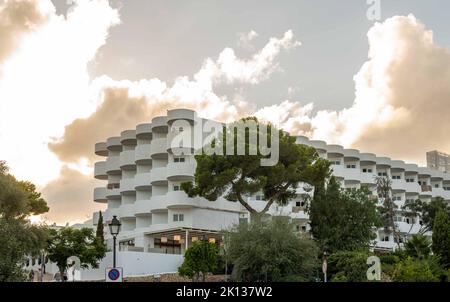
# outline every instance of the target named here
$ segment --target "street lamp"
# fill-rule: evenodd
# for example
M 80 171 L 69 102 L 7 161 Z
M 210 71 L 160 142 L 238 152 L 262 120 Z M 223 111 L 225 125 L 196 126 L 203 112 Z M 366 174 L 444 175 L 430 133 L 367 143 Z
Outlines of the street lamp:
M 117 218 L 117 216 L 113 216 L 113 218 L 109 224 L 109 226 L 110 232 L 113 237 L 113 266 L 115 269 L 116 265 L 116 236 L 119 234 L 121 225 L 120 221 Z

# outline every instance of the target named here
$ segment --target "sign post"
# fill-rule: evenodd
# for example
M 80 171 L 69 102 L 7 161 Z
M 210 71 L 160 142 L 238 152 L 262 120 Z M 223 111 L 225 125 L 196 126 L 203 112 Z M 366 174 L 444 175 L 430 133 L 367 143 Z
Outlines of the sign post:
M 123 269 L 120 267 L 117 267 L 113 268 L 106 268 L 105 273 L 105 278 L 106 282 L 123 282 Z

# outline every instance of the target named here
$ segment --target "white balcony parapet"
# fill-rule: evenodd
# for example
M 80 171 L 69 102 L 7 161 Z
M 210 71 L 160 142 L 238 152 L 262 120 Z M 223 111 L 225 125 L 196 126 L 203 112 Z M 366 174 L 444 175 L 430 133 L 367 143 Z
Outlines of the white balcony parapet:
M 109 139 L 108 137 L 106 144 L 107 142 L 107 149 L 111 151 L 120 151 L 122 150 L 121 137 L 110 137 Z
M 111 156 L 107 158 L 106 163 L 106 170 L 107 174 L 112 174 L 112 175 L 121 173 L 120 164 L 120 156 Z
M 115 216 L 119 216 L 119 208 L 107 208 L 109 209 L 105 210 L 104 217 L 105 222 L 111 221 L 114 215 Z
M 151 172 L 147 172 L 149 173 L 139 173 L 135 175 L 135 180 L 134 182 L 136 191 L 137 190 L 150 190 L 151 188 Z
M 120 218 L 134 218 L 135 216 L 135 205 L 133 204 L 124 204 L 119 207 L 119 214 Z
M 152 119 L 152 132 L 165 133 L 169 132 L 168 131 L 167 118 L 167 116 L 160 116 Z
M 136 134 L 136 130 L 126 130 L 121 133 L 121 138 L 120 140 L 122 145 L 133 146 L 135 146 L 137 143 Z
M 144 124 L 140 124 L 136 126 L 136 138 L 139 139 L 151 139 L 152 137 L 152 124 L 150 123 L 146 123 Z
M 105 142 L 95 143 L 95 154 L 101 156 L 108 156 L 107 143 Z
M 155 185 L 163 185 L 167 183 L 167 171 L 166 167 L 159 167 L 161 168 L 156 168 L 152 169 L 151 174 L 151 183 Z
M 158 196 L 152 196 L 150 200 L 150 210 L 152 213 L 156 213 L 167 212 L 167 196 L 165 195 L 160 195 Z
M 107 189 L 106 196 L 109 199 L 119 199 L 121 198 L 120 189 L 118 188 L 113 188 L 111 189 Z
M 120 168 L 123 170 L 134 170 L 136 169 L 135 156 L 135 151 L 133 150 L 125 150 L 120 153 Z
M 135 187 L 135 183 L 134 178 L 130 178 L 128 179 L 122 179 L 120 182 L 120 192 L 125 195 L 136 194 Z
M 165 138 L 159 138 L 155 139 L 155 138 L 152 140 L 150 154 L 152 158 L 166 158 L 168 157 L 167 150 L 167 139 Z
M 167 179 L 170 180 L 183 180 L 188 179 L 194 177 L 196 167 L 196 163 L 190 162 L 180 163 L 170 162 L 167 166 Z
M 102 161 L 100 162 L 96 162 L 94 165 L 94 176 L 96 179 L 107 180 L 108 178 L 108 176 L 106 172 L 106 161 Z
M 144 145 L 140 145 L 136 146 L 135 151 L 135 163 L 138 164 L 150 164 L 152 163 L 151 154 L 151 144 L 142 144 Z
M 97 202 L 102 203 L 106 203 L 107 201 L 106 194 L 107 196 L 107 189 L 104 187 L 96 187 L 98 188 L 94 188 L 94 201 Z
M 169 124 L 175 120 L 186 120 L 192 122 L 196 120 L 197 115 L 195 111 L 188 109 L 176 109 L 172 110 L 168 110 L 167 113 L 167 124 Z

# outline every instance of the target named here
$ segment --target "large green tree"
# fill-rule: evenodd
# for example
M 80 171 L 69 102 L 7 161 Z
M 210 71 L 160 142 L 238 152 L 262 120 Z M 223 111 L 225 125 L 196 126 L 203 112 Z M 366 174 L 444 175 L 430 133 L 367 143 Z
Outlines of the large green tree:
M 437 212 L 435 217 L 433 226 L 432 243 L 432 249 L 435 254 L 439 256 L 440 262 L 446 269 L 450 268 L 450 217 L 448 213 L 442 210 Z
M 193 280 L 198 281 L 201 276 L 204 283 L 207 273 L 212 272 L 217 269 L 219 258 L 219 250 L 217 246 L 213 243 L 211 243 L 206 240 L 195 241 L 192 246 L 187 249 L 184 256 L 184 260 L 183 264 L 179 267 L 179 272 L 181 276 L 186 276 L 193 279 Z
M 317 255 L 317 248 L 315 244 L 311 239 L 303 238 L 296 232 L 294 224 L 286 217 L 272 217 L 272 219 L 264 220 L 254 220 L 248 224 L 241 224 L 235 227 L 229 234 L 229 239 L 228 256 L 234 267 L 232 278 L 238 281 L 281 281 L 285 280 L 312 281 L 318 276 L 318 268 L 320 265 Z
M 26 255 L 37 256 L 45 246 L 47 235 L 47 231 L 45 227 L 30 224 L 28 217 L 32 215 L 42 214 L 48 211 L 47 204 L 37 191 L 35 186 L 29 182 L 18 181 L 15 177 L 8 173 L 9 169 L 4 161 L 0 161 L 0 281 L 24 281 L 24 273 L 22 269 Z
M 429 240 L 426 236 L 420 234 L 416 234 L 411 237 L 405 244 L 404 248 L 407 255 L 414 258 L 418 258 L 421 259 L 426 258 L 430 255 L 431 251 L 431 244 Z
M 390 178 L 385 176 L 381 176 L 375 178 L 376 184 L 376 188 L 378 195 L 382 202 L 380 206 L 378 206 L 378 210 L 381 216 L 383 222 L 385 233 L 392 233 L 395 241 L 400 248 L 401 235 L 397 225 L 395 222 L 395 218 L 398 208 L 393 199 L 392 186 L 392 182 Z
M 315 240 L 318 242 L 321 249 L 330 253 L 337 251 L 347 251 L 363 249 L 367 249 L 376 236 L 372 229 L 381 225 L 381 221 L 377 211 L 376 202 L 372 196 L 370 191 L 366 188 L 349 190 L 341 189 L 339 184 L 334 177 L 331 177 L 326 187 L 317 188 L 309 208 L 311 231 Z
M 296 144 L 296 138 L 280 130 L 274 130 L 273 126 L 260 123 L 254 118 L 247 118 L 226 127 L 217 140 L 213 140 L 211 146 L 220 151 L 213 154 L 203 152 L 195 156 L 197 163 L 194 182 L 183 183 L 182 188 L 190 197 L 201 196 L 213 202 L 223 195 L 228 201 L 239 202 L 252 214 L 262 214 L 268 211 L 271 205 L 275 203 L 283 205 L 296 196 L 296 189 L 299 183 L 304 182 L 314 186 L 321 185 L 330 174 L 328 161 L 320 157 L 314 148 L 303 145 Z M 273 166 L 263 166 L 260 161 L 266 157 L 258 144 L 261 127 L 267 128 L 267 141 L 272 143 L 271 147 L 276 148 L 275 140 L 278 136 L 279 161 Z M 260 212 L 247 203 L 246 197 L 258 193 L 264 194 L 265 205 Z M 255 127 L 245 127 L 243 123 L 254 122 Z M 245 155 L 236 153 L 238 149 L 245 150 Z M 272 136 L 272 128 L 277 135 Z M 257 143 L 250 138 L 258 138 Z M 235 150 L 231 155 L 229 150 Z M 262 131 L 260 136 L 264 137 Z M 229 138 L 234 136 L 234 140 Z
M 48 244 L 46 249 L 48 258 L 52 262 L 56 263 L 61 274 L 65 273 L 68 267 L 67 260 L 70 256 L 75 256 L 79 258 L 81 267 L 84 268 L 92 267 L 97 268 L 100 260 L 104 258 L 106 251 L 106 245 L 99 242 L 95 236 L 93 230 L 88 228 L 78 229 L 67 227 L 59 230 L 50 229 L 50 236 L 48 240 Z
M 99 211 L 99 217 L 97 222 L 96 237 L 98 241 L 100 244 L 104 244 L 105 240 L 104 239 L 104 229 L 103 216 L 101 211 Z
M 442 210 L 443 211 L 450 215 L 450 206 L 442 197 L 432 198 L 431 202 L 423 201 L 419 199 L 409 203 L 405 204 L 404 209 L 413 212 L 417 213 L 420 217 L 422 222 L 422 226 L 420 232 L 420 233 L 424 233 L 428 231 L 433 231 L 434 221 L 437 213 Z

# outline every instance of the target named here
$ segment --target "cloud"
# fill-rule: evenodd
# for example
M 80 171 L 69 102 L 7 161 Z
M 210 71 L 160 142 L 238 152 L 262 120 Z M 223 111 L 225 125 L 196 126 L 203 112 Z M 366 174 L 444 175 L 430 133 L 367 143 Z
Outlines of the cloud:
M 29 0 L 24 0 L 20 1 L 9 1 L 2 5 L 0 4 L 0 64 L 7 57 L 19 46 L 23 36 L 34 31 L 39 26 L 48 21 L 50 14 L 54 12 L 53 8 L 47 4 L 44 1 L 40 2 Z
M 339 111 L 322 110 L 314 113 L 312 104 L 307 104 L 304 108 L 300 102 L 284 102 L 258 111 L 257 115 L 278 125 L 295 134 L 302 134 L 331 143 L 338 143 L 348 147 L 355 147 L 366 151 L 424 164 L 425 152 L 436 148 L 445 151 L 450 151 L 450 140 L 447 132 L 450 126 L 450 51 L 433 42 L 433 33 L 425 28 L 423 24 L 412 15 L 391 17 L 384 22 L 375 24 L 368 33 L 369 49 L 368 59 L 354 77 L 355 87 L 355 99 L 352 106 Z
M 93 202 L 93 189 L 102 185 L 100 181 L 95 180 L 92 175 L 85 175 L 76 170 L 71 169 L 67 166 L 63 166 L 60 172 L 59 178 L 48 183 L 41 191 L 43 196 L 47 201 L 51 210 L 44 215 L 44 219 L 61 225 L 66 223 L 83 222 L 91 218 L 93 212 L 106 209 L 106 205 Z
M 88 64 L 93 60 L 98 49 L 105 44 L 109 29 L 119 23 L 118 11 L 110 7 L 107 0 L 76 1 L 66 16 L 56 14 L 55 8 L 50 0 L 12 0 L 0 6 L 0 50 L 0 146 L 0 157 L 8 162 L 14 175 L 21 179 L 28 179 L 41 185 L 58 176 L 61 164 L 57 158 L 47 147 L 50 138 L 62 135 L 65 126 L 77 118 L 88 115 L 96 108 L 96 100 L 90 99 L 89 86 L 90 81 L 87 70 Z
M 252 30 L 246 33 L 239 33 L 237 34 L 238 38 L 238 46 L 244 49 L 249 50 L 253 50 L 254 48 L 254 46 L 250 42 L 259 36 L 258 33 L 253 30 Z
M 276 58 L 282 49 L 291 49 L 300 43 L 294 40 L 292 31 L 288 31 L 280 38 L 271 38 L 265 46 L 248 60 L 236 58 L 232 49 L 226 48 L 221 52 L 216 60 L 209 58 L 205 60 L 201 68 L 191 79 L 186 76 L 177 78 L 172 86 L 158 79 L 135 81 L 116 81 L 106 76 L 99 77 L 93 81 L 91 87 L 94 98 L 98 100 L 99 105 L 93 114 L 85 118 L 77 119 L 65 127 L 64 135 L 60 138 L 49 144 L 49 148 L 63 161 L 75 163 L 84 158 L 91 160 L 96 159 L 92 149 L 95 143 L 115 135 L 128 128 L 133 129 L 138 123 L 149 122 L 154 116 L 165 115 L 167 110 L 181 107 L 196 110 L 200 116 L 225 122 L 229 122 L 246 115 L 254 111 L 255 106 L 243 101 L 238 94 L 230 99 L 224 95 L 218 95 L 214 89 L 217 84 L 256 84 L 268 78 L 277 67 Z

